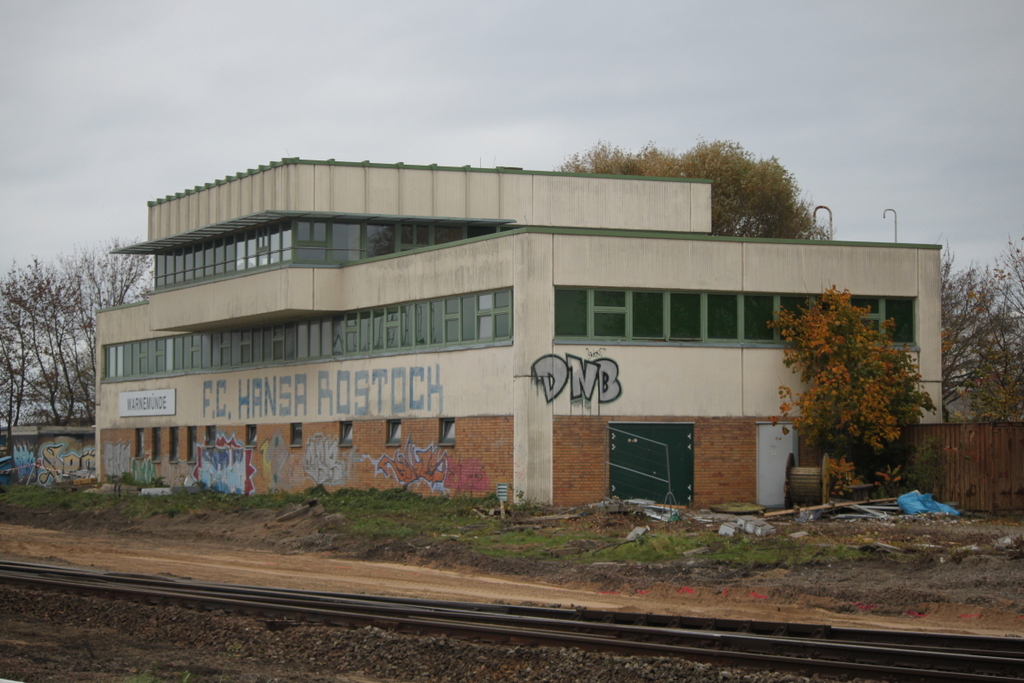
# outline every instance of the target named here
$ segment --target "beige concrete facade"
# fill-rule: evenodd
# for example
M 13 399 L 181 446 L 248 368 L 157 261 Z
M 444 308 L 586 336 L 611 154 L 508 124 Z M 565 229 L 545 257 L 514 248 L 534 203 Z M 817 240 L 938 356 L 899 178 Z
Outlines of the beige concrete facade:
M 251 170 L 150 204 L 148 233 L 151 240 L 184 233 L 209 225 L 268 210 L 513 219 L 523 225 L 565 226 L 709 233 L 711 187 L 708 182 L 636 178 L 613 178 L 501 169 L 447 168 L 396 165 L 362 164 L 329 161 L 317 162 L 295 159 Z
M 270 454 L 290 425 L 310 424 L 317 436 L 288 446 L 276 458 L 306 463 L 289 482 L 323 483 L 314 472 L 334 471 L 333 486 L 350 481 L 338 473 L 366 470 L 359 480 L 439 492 L 465 491 L 466 481 L 489 482 L 509 478 L 514 491 L 533 501 L 550 502 L 607 494 L 590 488 L 567 495 L 555 472 L 571 471 L 565 427 L 578 417 L 592 449 L 607 426 L 595 419 L 697 423 L 697 442 L 711 444 L 707 453 L 738 452 L 727 467 L 748 468 L 755 462 L 753 428 L 778 412 L 778 386 L 795 380 L 783 364 L 781 343 L 559 340 L 555 331 L 555 289 L 814 295 L 833 285 L 864 297 L 894 297 L 914 300 L 914 348 L 926 388 L 937 401 L 941 382 L 939 250 L 928 246 L 837 243 L 718 238 L 702 234 L 710 230 L 710 187 L 707 183 L 569 176 L 556 174 L 305 162 L 265 167 L 150 206 L 150 239 L 155 240 L 268 209 L 478 218 L 513 218 L 521 229 L 341 266 L 312 267 L 284 262 L 268 269 L 235 273 L 155 292 L 147 304 L 101 312 L 98 325 L 101 360 L 104 346 L 187 333 L 215 332 L 495 291 L 511 291 L 513 334 L 503 341 L 364 353 L 225 369 L 175 371 L 144 377 L 101 379 L 98 389 L 99 452 L 119 471 L 163 472 L 171 479 L 204 476 L 212 457 L 238 452 L 256 479 L 269 483 Z M 188 444 L 196 468 L 146 463 L 154 431 L 213 427 L 228 445 Z M 123 415 L 123 396 L 164 391 L 176 396 L 173 414 Z M 542 358 L 571 373 L 557 394 L 536 373 Z M 396 442 L 389 433 L 401 421 L 416 425 L 416 438 Z M 347 423 L 359 426 L 358 447 L 344 443 Z M 457 436 L 447 447 L 441 437 L 452 419 Z M 241 443 L 248 424 L 261 443 Z M 588 468 L 608 455 L 587 454 Z M 698 460 L 698 468 L 715 468 L 715 460 Z

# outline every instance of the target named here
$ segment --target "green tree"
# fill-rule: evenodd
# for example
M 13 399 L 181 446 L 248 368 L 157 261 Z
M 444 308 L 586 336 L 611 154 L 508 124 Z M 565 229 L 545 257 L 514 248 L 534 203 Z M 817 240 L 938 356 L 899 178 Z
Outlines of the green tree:
M 682 153 L 660 148 L 650 142 L 637 152 L 628 151 L 605 142 L 599 142 L 588 150 L 571 156 L 556 170 L 564 172 L 707 179 L 712 181 L 712 234 L 724 236 L 815 239 L 828 239 L 827 229 L 815 222 L 810 200 L 803 198 L 795 177 L 774 157 L 760 160 L 735 141 L 700 141 L 691 149 Z
M 788 345 L 784 353 L 784 363 L 796 373 L 806 389 L 801 393 L 785 385 L 780 387 L 780 414 L 792 422 L 811 444 L 837 456 L 880 450 L 899 437 L 901 426 L 919 422 L 922 410 L 935 411 L 931 397 L 920 388 L 921 377 L 915 364 L 905 349 L 890 342 L 892 321 L 884 321 L 878 330 L 865 319 L 870 310 L 852 306 L 850 292 L 832 287 L 806 307 L 793 311 L 782 310 L 774 324 Z

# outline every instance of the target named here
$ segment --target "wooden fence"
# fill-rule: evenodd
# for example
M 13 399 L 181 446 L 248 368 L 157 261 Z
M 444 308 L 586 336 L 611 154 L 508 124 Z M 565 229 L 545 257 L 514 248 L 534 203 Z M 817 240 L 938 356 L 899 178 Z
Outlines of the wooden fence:
M 960 509 L 993 513 L 1024 510 L 1024 423 L 966 423 L 922 424 L 905 427 L 900 442 L 914 446 L 918 452 L 932 444 L 942 449 L 945 465 L 945 481 L 933 494 L 938 501 L 955 503 Z

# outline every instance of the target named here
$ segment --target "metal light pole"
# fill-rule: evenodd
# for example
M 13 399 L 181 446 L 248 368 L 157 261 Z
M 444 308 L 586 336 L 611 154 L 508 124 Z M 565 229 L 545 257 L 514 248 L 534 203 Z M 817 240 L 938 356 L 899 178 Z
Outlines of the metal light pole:
M 820 205 L 813 208 L 812 219 L 816 221 L 816 215 L 819 209 L 823 209 L 827 211 L 829 218 L 829 222 L 828 239 L 831 240 L 834 238 L 833 221 L 833 217 L 832 212 L 830 208 L 824 205 Z
M 886 209 L 883 213 L 883 219 L 886 217 L 887 213 L 891 211 L 894 216 L 894 242 L 898 242 L 898 229 L 897 212 L 893 209 Z

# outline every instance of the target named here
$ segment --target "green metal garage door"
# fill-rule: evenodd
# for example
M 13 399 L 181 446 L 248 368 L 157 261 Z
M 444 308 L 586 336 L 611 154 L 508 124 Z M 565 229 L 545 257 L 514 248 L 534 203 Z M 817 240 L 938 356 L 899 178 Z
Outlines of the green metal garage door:
M 623 499 L 642 498 L 665 504 L 689 504 L 693 497 L 693 425 L 682 423 L 609 423 L 609 465 L 610 495 Z

